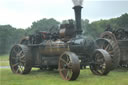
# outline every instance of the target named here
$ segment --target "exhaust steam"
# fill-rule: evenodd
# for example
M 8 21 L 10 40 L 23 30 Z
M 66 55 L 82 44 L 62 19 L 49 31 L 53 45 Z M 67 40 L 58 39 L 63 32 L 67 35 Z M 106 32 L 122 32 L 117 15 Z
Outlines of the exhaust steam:
M 83 0 L 72 0 L 73 4 L 76 6 L 82 6 L 83 2 Z

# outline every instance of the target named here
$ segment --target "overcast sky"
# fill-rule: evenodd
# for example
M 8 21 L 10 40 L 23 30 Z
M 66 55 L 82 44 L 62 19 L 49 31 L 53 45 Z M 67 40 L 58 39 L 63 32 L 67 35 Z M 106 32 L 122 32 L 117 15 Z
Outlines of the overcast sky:
M 74 12 L 72 8 L 73 6 L 72 0 L 0 0 L 0 25 L 10 24 L 11 25 L 14 27 L 21 28 L 25 28 L 30 27 L 33 21 L 35 21 L 39 20 L 43 18 L 54 18 L 59 21 L 61 21 L 67 19 L 74 19 Z M 97 20 L 103 19 L 107 19 L 115 17 L 119 17 L 121 14 L 128 13 L 128 0 L 84 0 L 82 14 L 82 18 L 85 19 L 89 19 L 91 22 Z

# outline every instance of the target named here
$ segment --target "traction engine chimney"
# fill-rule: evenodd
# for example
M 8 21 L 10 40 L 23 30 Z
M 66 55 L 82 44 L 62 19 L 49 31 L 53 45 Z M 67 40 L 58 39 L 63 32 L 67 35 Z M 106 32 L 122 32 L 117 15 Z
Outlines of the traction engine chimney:
M 75 17 L 76 27 L 76 34 L 82 34 L 81 21 L 81 10 L 83 7 L 82 6 L 83 0 L 72 0 L 74 4 L 74 7 L 73 8 L 75 13 Z

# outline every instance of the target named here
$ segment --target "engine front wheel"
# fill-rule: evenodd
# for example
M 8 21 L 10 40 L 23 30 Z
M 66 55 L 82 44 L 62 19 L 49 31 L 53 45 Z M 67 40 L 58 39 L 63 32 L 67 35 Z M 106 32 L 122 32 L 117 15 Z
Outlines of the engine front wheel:
M 80 66 L 79 59 L 77 55 L 71 52 L 65 52 L 60 56 L 59 61 L 59 67 L 58 65 L 59 69 L 59 72 L 61 76 L 64 80 L 76 80 L 79 75 L 80 71 Z
M 93 55 L 93 64 L 90 65 L 90 70 L 91 70 L 93 74 L 98 75 L 106 75 L 110 72 L 112 64 L 111 58 L 108 52 L 102 49 L 97 49 Z

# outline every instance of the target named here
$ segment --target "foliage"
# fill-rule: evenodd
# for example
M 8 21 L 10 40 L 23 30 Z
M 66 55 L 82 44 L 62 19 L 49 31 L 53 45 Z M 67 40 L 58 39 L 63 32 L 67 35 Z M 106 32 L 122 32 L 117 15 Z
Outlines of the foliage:
M 29 32 L 26 34 L 32 34 L 38 31 L 47 31 L 47 32 L 51 30 L 52 28 L 52 30 L 56 30 L 58 28 L 59 22 L 52 18 L 50 19 L 43 18 L 45 19 L 42 19 L 36 22 L 33 22 L 30 28 L 26 29 L 26 32 Z
M 102 20 L 101 18 L 101 20 L 90 23 L 89 22 L 88 20 L 83 21 L 86 23 L 86 26 L 83 27 L 85 31 L 84 30 L 84 34 L 88 36 L 92 36 L 94 38 L 100 37 L 99 36 L 103 31 L 104 33 L 104 31 L 107 27 L 109 24 L 113 30 L 116 29 L 127 29 L 128 31 L 128 14 L 126 13 L 121 16 L 116 18 L 114 18 L 107 20 Z
M 55 32 L 57 30 L 60 23 L 60 22 L 59 22 L 52 18 L 50 19 L 43 18 L 45 19 L 37 20 L 39 21 L 34 21 L 31 26 L 31 27 L 28 28 L 24 30 L 25 29 L 17 29 L 13 27 L 10 25 L 0 25 L 0 54 L 5 54 L 9 52 L 11 47 L 15 44 L 19 42 L 21 38 L 22 38 L 27 35 L 30 35 L 38 31 L 46 31 L 48 32 L 53 31 Z M 98 38 L 101 33 L 104 32 L 104 31 L 108 25 L 110 25 L 112 29 L 124 29 L 128 30 L 128 14 L 126 13 L 121 16 L 116 18 L 114 18 L 107 20 L 101 20 L 90 23 L 89 20 L 85 19 L 85 21 L 83 18 L 82 23 L 83 34 L 88 37 L 94 39 Z M 68 20 L 65 20 L 61 22 L 64 23 L 63 24 L 68 22 Z
M 8 53 L 10 48 L 14 43 L 18 42 L 19 38 L 20 37 L 24 35 L 24 30 L 22 29 L 17 29 L 9 25 L 0 25 L 0 46 L 1 50 L 0 48 L 0 54 L 4 54 Z

